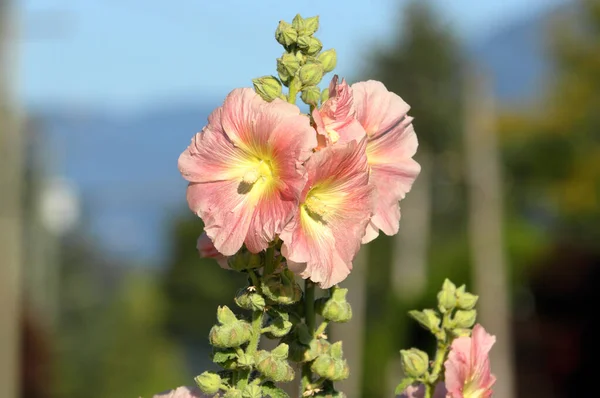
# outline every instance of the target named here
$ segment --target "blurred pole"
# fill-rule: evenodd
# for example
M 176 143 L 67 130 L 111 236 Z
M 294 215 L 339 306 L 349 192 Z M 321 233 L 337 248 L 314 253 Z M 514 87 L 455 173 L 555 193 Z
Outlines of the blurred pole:
M 17 21 L 16 4 L 8 0 L 0 0 L 0 398 L 18 398 L 20 394 L 20 362 L 21 280 L 20 276 L 22 263 L 22 219 L 23 139 L 19 125 L 19 115 L 16 102 L 16 85 L 17 34 Z
M 339 324 L 332 323 L 329 329 L 329 341 L 334 342 L 342 340 L 343 344 L 344 357 L 347 359 L 350 370 L 350 376 L 348 379 L 335 383 L 336 389 L 345 393 L 348 398 L 359 398 L 362 390 L 363 362 L 363 356 L 365 325 L 367 274 L 369 246 L 362 246 L 361 250 L 357 254 L 353 262 L 353 269 L 350 275 L 340 286 L 348 289 L 347 301 L 351 304 L 353 316 L 349 323 Z
M 465 129 L 466 173 L 469 192 L 469 233 L 475 289 L 480 296 L 478 306 L 478 320 L 489 332 L 498 338 L 491 354 L 492 371 L 498 378 L 493 392 L 495 398 L 514 398 L 513 363 L 513 349 L 506 263 L 502 235 L 503 231 L 502 222 L 503 218 L 502 185 L 498 144 L 494 125 L 495 121 L 493 94 L 488 77 L 478 68 L 471 66 L 466 74 Z
M 423 150 L 418 158 L 421 165 L 421 172 L 413 186 L 411 191 L 400 203 L 402 216 L 400 223 L 399 233 L 395 236 L 394 241 L 392 265 L 392 284 L 396 297 L 404 299 L 414 299 L 423 293 L 427 283 L 427 258 L 431 226 L 431 155 Z

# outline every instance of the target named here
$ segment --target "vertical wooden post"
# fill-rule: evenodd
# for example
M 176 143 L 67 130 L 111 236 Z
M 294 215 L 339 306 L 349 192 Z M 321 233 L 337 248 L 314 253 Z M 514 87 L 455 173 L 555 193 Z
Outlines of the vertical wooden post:
M 471 67 L 466 75 L 465 132 L 466 174 L 469 188 L 469 233 L 475 292 L 480 295 L 478 306 L 478 321 L 492 334 L 496 335 L 497 341 L 491 353 L 492 372 L 498 377 L 493 393 L 495 398 L 514 398 L 513 363 L 513 345 L 511 329 L 511 313 L 508 294 L 507 271 L 503 239 L 503 225 L 502 180 L 500 166 L 500 159 L 496 133 L 493 94 L 488 78 L 477 68 Z
M 0 398 L 18 398 L 20 394 L 20 360 L 21 280 L 20 276 L 22 265 L 22 219 L 23 139 L 19 126 L 19 115 L 17 111 L 14 85 L 16 80 L 14 75 L 16 71 L 16 5 L 10 0 L 0 0 Z

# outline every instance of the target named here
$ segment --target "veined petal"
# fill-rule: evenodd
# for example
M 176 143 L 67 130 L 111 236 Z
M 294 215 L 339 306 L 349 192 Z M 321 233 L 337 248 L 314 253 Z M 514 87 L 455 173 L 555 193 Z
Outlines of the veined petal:
M 388 91 L 382 83 L 374 81 L 355 83 L 352 87 L 356 109 L 357 119 L 366 131 L 368 137 L 367 152 L 368 161 L 371 172 L 370 183 L 375 189 L 375 203 L 371 223 L 363 240 L 365 243 L 377 236 L 375 230 L 381 230 L 388 235 L 393 235 L 397 233 L 400 219 L 400 210 L 398 202 L 403 199 L 412 186 L 420 171 L 420 165 L 412 159 L 416 151 L 418 144 L 417 138 L 412 125 L 412 118 L 405 115 L 410 108 L 399 96 Z
M 306 116 L 302 115 L 296 106 L 278 100 L 268 103 L 250 89 L 236 89 L 226 99 L 223 106 L 212 113 L 207 126 L 194 137 L 191 144 L 179 158 L 179 167 L 182 174 L 190 183 L 187 194 L 189 207 L 205 221 L 205 230 L 217 250 L 224 255 L 233 255 L 245 243 L 249 250 L 256 253 L 266 248 L 289 220 L 297 206 L 306 178 L 303 164 L 316 144 L 315 132 Z
M 329 87 L 330 95 L 329 99 L 324 103 L 320 109 L 315 109 L 312 114 L 319 135 L 323 137 L 324 145 L 320 145 L 320 147 L 337 143 L 343 145 L 353 140 L 360 141 L 366 134 L 359 122 L 355 118 L 356 112 L 352 92 L 352 88 L 348 86 L 344 79 L 338 85 L 338 76 L 334 75 Z
M 372 202 L 371 189 L 368 183 L 368 171 L 365 153 L 366 140 L 359 143 L 352 142 L 344 146 L 338 145 L 326 148 L 312 155 L 306 164 L 308 180 L 301 198 L 301 203 L 292 219 L 280 236 L 283 241 L 282 252 L 294 270 L 299 271 L 302 278 L 309 278 L 324 288 L 331 287 L 346 278 L 352 268 L 352 261 L 359 249 L 371 212 Z

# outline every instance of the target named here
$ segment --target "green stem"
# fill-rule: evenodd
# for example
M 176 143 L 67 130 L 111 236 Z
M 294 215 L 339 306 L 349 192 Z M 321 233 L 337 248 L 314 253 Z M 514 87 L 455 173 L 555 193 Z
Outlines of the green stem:
M 296 84 L 297 77 L 294 77 L 291 81 L 289 86 L 288 101 L 289 103 L 294 104 L 296 103 L 296 99 L 298 92 L 298 84 Z
M 265 264 L 264 271 L 264 275 L 268 275 L 274 272 L 275 270 L 275 248 L 273 247 L 269 247 L 266 252 Z
M 325 332 L 327 327 L 329 323 L 328 321 L 323 321 L 315 332 L 313 336 L 317 337 Z
M 444 330 L 443 337 L 438 338 L 436 353 L 433 361 L 432 368 L 427 381 L 425 384 L 425 393 L 424 398 L 432 398 L 435 390 L 435 387 L 439 379 L 448 350 L 449 345 L 448 332 Z M 443 317 L 442 327 L 444 328 L 448 323 L 450 314 L 446 313 Z
M 314 337 L 315 329 L 315 325 L 316 321 L 314 303 L 315 305 L 315 284 L 307 278 L 305 281 L 305 295 L 304 299 L 305 311 L 305 321 L 310 335 Z M 302 378 L 301 380 L 302 388 L 303 393 L 312 383 L 311 363 L 305 363 L 302 367 Z

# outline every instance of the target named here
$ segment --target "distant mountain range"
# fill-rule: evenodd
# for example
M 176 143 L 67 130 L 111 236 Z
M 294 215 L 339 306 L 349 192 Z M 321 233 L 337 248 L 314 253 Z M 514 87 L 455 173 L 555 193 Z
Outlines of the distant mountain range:
M 185 201 L 185 184 L 177 169 L 177 157 L 188 145 L 193 134 L 204 126 L 209 112 L 223 100 L 215 98 L 181 104 L 169 104 L 124 116 L 100 111 L 75 112 L 71 109 L 44 108 L 39 113 L 53 153 L 60 159 L 58 170 L 78 186 L 91 232 L 101 246 L 111 253 L 127 256 L 138 261 L 155 262 L 165 255 L 165 223 L 187 209 Z M 488 67 L 494 78 L 495 90 L 500 101 L 506 104 L 529 100 L 538 92 L 550 70 L 549 63 L 544 52 L 544 28 L 549 16 L 558 11 L 554 9 L 506 27 L 490 38 L 470 45 L 471 56 Z

